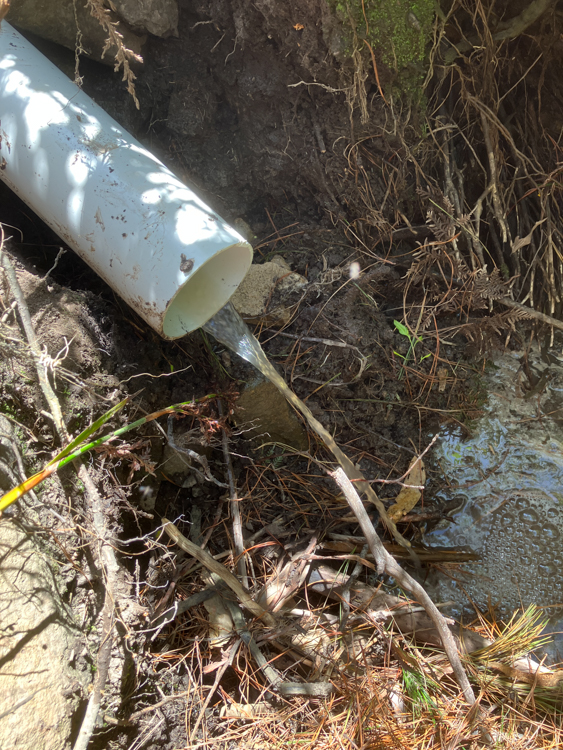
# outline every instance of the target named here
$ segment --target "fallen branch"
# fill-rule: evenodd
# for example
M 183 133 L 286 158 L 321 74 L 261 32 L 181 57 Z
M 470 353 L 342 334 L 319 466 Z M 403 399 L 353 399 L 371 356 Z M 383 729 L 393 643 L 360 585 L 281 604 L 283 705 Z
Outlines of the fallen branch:
M 76 742 L 72 750 L 87 750 L 88 745 L 95 728 L 100 708 L 104 688 L 107 680 L 112 652 L 114 623 L 115 597 L 118 569 L 118 564 L 112 547 L 108 540 L 108 532 L 105 516 L 102 510 L 101 498 L 85 466 L 81 465 L 77 474 L 84 484 L 88 499 L 93 511 L 93 525 L 101 544 L 99 554 L 105 571 L 105 594 L 102 618 L 102 635 L 96 663 L 96 672 L 91 693 Z
M 194 557 L 212 572 L 217 574 L 237 596 L 241 604 L 255 616 L 272 628 L 277 623 L 274 617 L 253 600 L 249 592 L 227 568 L 215 560 L 210 553 L 197 546 L 180 533 L 174 524 L 167 519 L 163 518 L 163 529 L 174 542 L 183 550 Z
M 386 574 L 393 577 L 399 586 L 410 592 L 417 601 L 422 605 L 438 631 L 455 676 L 462 690 L 466 700 L 470 704 L 475 703 L 475 696 L 460 658 L 454 638 L 444 618 L 421 585 L 412 578 L 395 560 L 386 550 L 376 531 L 353 484 L 348 478 L 341 467 L 330 474 L 341 490 L 354 513 L 363 532 L 375 561 L 378 575 Z
M 64 424 L 61 407 L 48 379 L 46 368 L 41 365 L 42 353 L 32 323 L 30 314 L 22 291 L 16 276 L 15 270 L 4 248 L 5 236 L 3 226 L 0 224 L 0 263 L 5 273 L 11 291 L 17 303 L 18 311 L 22 325 L 35 361 L 36 369 L 41 389 L 47 402 L 58 434 L 64 442 L 67 437 L 67 432 Z

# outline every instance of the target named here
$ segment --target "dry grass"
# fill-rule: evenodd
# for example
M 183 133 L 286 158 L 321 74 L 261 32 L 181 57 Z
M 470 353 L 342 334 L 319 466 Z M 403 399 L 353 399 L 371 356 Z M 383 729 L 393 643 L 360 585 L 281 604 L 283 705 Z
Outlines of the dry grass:
M 409 271 L 402 322 L 427 341 L 440 337 L 440 318 L 455 315 L 463 321 L 459 331 L 482 353 L 502 344 L 522 319 L 533 319 L 552 330 L 562 329 L 563 235 L 561 229 L 562 153 L 560 139 L 563 112 L 559 104 L 559 16 L 553 3 L 531 3 L 544 13 L 508 20 L 510 8 L 500 21 L 498 8 L 486 0 L 471 2 L 456 0 L 437 22 L 426 85 L 426 111 L 416 111 L 391 97 L 383 126 L 366 131 L 345 152 L 355 185 L 351 204 L 358 218 L 345 226 L 349 239 L 371 258 L 384 258 Z M 411 249 L 397 256 L 395 242 L 408 236 L 407 227 L 417 223 L 411 234 Z M 371 175 L 374 169 L 383 177 L 384 192 Z M 413 200 L 412 185 L 417 189 L 418 201 Z M 451 325 L 447 332 L 450 337 L 456 332 Z M 483 310 L 479 321 L 473 313 Z
M 193 689 L 186 701 L 187 731 L 186 747 L 231 747 L 233 742 L 244 743 L 244 747 L 287 747 L 400 748 L 556 748 L 560 740 L 560 711 L 562 695 L 557 674 L 529 674 L 522 665 L 513 668 L 516 659 L 546 640 L 539 636 L 543 625 L 541 614 L 531 608 L 506 626 L 481 616 L 476 625 L 485 636 L 497 636 L 493 644 L 465 658 L 479 695 L 477 707 L 469 709 L 457 684 L 451 677 L 451 668 L 442 651 L 420 645 L 391 628 L 392 621 L 382 613 L 379 622 L 370 606 L 360 605 L 353 587 L 350 618 L 341 630 L 342 595 L 321 595 L 306 581 L 300 587 L 290 586 L 290 597 L 278 611 L 276 628 L 268 628 L 256 620 L 228 628 L 217 641 L 215 609 L 200 606 L 161 631 L 154 645 L 165 644 L 165 650 L 154 654 L 154 670 L 174 670 L 181 664 L 190 675 Z M 256 594 L 274 586 L 279 593 L 280 565 L 292 557 L 289 574 L 282 576 L 282 590 L 292 582 L 300 565 L 310 561 L 311 555 L 295 553 L 296 544 L 281 543 L 291 534 L 280 525 L 247 551 L 247 561 L 253 573 Z M 288 696 L 278 690 L 266 676 L 244 636 L 245 629 L 266 661 L 283 679 L 283 685 L 331 684 L 332 695 L 323 697 Z M 177 583 L 180 599 L 191 596 L 202 587 L 201 571 L 193 569 Z M 353 569 L 341 561 L 341 582 L 349 578 Z M 220 681 L 211 685 L 210 678 L 223 668 Z M 275 548 L 281 557 L 267 556 Z M 236 561 L 222 558 L 232 568 Z
M 86 5 L 92 17 L 96 19 L 106 34 L 106 42 L 101 54 L 102 59 L 111 48 L 114 54 L 114 70 L 117 72 L 122 70 L 123 74 L 122 80 L 127 83 L 127 90 L 133 99 L 138 110 L 140 105 L 136 94 L 134 82 L 136 78 L 135 74 L 131 68 L 131 64 L 135 62 L 142 62 L 142 58 L 137 54 L 126 47 L 123 41 L 123 37 L 118 31 L 110 13 L 110 9 L 105 6 L 102 0 L 86 0 Z

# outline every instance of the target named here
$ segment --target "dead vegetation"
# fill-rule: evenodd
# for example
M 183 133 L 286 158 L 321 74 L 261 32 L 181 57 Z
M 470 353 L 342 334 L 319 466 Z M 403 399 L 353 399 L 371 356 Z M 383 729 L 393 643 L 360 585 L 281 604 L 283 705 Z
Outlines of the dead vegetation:
M 111 16 L 109 8 L 100 0 L 86 0 L 86 6 L 92 17 L 96 19 L 106 34 L 106 42 L 101 54 L 101 59 L 111 50 L 114 55 L 114 72 L 122 71 L 122 80 L 127 84 L 127 91 L 132 98 L 138 110 L 140 106 L 135 89 L 135 74 L 130 66 L 135 63 L 142 63 L 142 57 L 125 46 L 122 34 L 116 29 L 116 25 Z M 75 76 L 75 82 L 80 85 L 81 79 L 79 72 L 79 55 L 84 52 L 81 47 L 81 36 L 79 28 L 77 28 L 77 44 L 75 52 L 76 61 Z M 113 3 L 109 2 L 110 8 Z
M 411 331 L 437 331 L 439 318 L 451 311 L 466 319 L 460 330 L 483 352 L 500 343 L 522 319 L 534 319 L 561 330 L 563 253 L 560 225 L 561 197 L 561 111 L 556 108 L 556 74 L 561 54 L 557 11 L 553 2 L 533 3 L 519 16 L 509 19 L 511 8 L 455 1 L 437 21 L 426 84 L 425 115 L 413 109 L 400 111 L 401 101 L 390 102 L 384 132 L 363 137 L 347 149 L 348 166 L 355 178 L 358 219 L 348 230 L 352 240 L 359 242 L 367 256 L 388 258 L 407 270 L 405 321 Z M 373 193 L 372 168 L 380 169 L 388 189 L 381 198 Z M 388 253 L 393 243 L 409 239 L 416 247 L 399 258 Z M 469 311 L 487 310 L 491 314 L 469 323 Z M 426 226 L 413 225 L 413 215 L 426 216 Z M 410 202 L 408 216 L 399 208 Z M 408 187 L 415 179 L 416 195 Z

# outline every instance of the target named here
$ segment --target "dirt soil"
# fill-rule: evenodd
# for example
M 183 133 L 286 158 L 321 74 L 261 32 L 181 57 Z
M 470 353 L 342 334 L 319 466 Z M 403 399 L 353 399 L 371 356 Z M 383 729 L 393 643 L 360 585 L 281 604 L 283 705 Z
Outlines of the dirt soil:
M 406 222 L 422 227 L 426 219 L 415 191 L 420 177 L 404 146 L 418 127 L 414 113 L 408 125 L 383 104 L 372 70 L 366 71 L 367 121 L 362 121 L 353 93 L 353 67 L 344 54 L 346 44 L 323 2 L 182 2 L 178 38 L 149 40 L 136 85 L 141 108 L 137 111 L 110 69 L 83 61 L 84 89 L 231 222 L 247 228 L 259 263 L 279 254 L 310 282 L 305 291 L 291 298 L 293 315 L 283 332 L 256 325 L 257 336 L 286 379 L 369 478 L 399 477 L 444 421 L 467 422 L 479 409 L 478 365 L 459 366 L 464 340 L 443 344 L 438 354 L 435 339 L 427 337 L 413 348 L 393 323 L 402 319 L 406 269 L 414 242 L 391 241 L 392 231 Z M 43 282 L 62 244 L 26 206 L 0 186 L 0 220 L 14 228 L 9 245 L 40 341 L 52 357 L 62 350 L 62 363 L 70 374 L 52 377 L 69 432 L 74 436 L 125 395 L 132 399 L 111 424 L 118 427 L 171 404 L 220 394 L 227 412 L 252 374 L 251 368 L 198 332 L 176 342 L 163 342 L 69 250 Z M 129 434 L 123 451 L 109 449 L 89 459 L 103 492 L 136 608 L 131 608 L 120 632 L 122 667 L 113 666 L 101 713 L 121 719 L 171 693 L 189 690 L 192 677 L 180 654 L 187 648 L 178 629 L 162 631 L 154 641 L 143 633 L 173 568 L 143 538 L 158 526 L 163 516 L 175 520 L 188 537 L 196 523 L 201 535 L 216 526 L 207 548 L 216 556 L 228 548 L 226 489 L 189 471 L 170 477 L 163 462 L 168 426 L 165 418 Z M 321 470 L 279 448 L 257 449 L 240 430 L 231 432 L 231 451 L 246 532 L 251 533 L 281 515 L 294 543 L 303 536 L 300 529 L 321 534 L 348 514 Z M 40 469 L 59 447 L 30 363 L 4 341 L 0 370 L 0 407 L 20 432 L 27 474 Z M 158 724 L 141 720 L 129 727 L 107 724 L 97 732 L 96 748 L 177 748 L 186 745 L 185 706 L 171 701 L 158 709 Z M 175 442 L 194 447 L 208 458 L 212 477 L 225 482 L 220 424 L 217 400 L 211 397 L 184 419 L 173 419 Z M 66 468 L 38 498 L 62 509 L 77 502 L 77 478 Z M 80 553 L 67 574 L 67 597 L 80 590 Z M 209 739 L 224 730 L 211 712 L 206 730 Z M 238 692 L 233 669 L 222 685 L 227 694 Z M 2 314 L 13 301 L 5 283 L 1 290 Z M 44 528 L 58 528 L 59 521 L 41 510 Z M 383 486 L 380 496 L 391 501 L 397 488 Z M 59 53 L 58 64 L 74 66 L 73 56 Z M 431 475 L 425 501 L 431 506 L 435 475 Z M 88 659 L 94 664 L 97 641 L 93 635 Z M 350 347 L 328 346 L 313 339 L 344 342 Z M 357 279 L 349 272 L 355 261 L 363 272 Z M 311 436 L 310 451 L 326 458 Z M 78 545 L 69 536 L 64 543 L 75 549 Z M 347 532 L 358 533 L 351 521 Z

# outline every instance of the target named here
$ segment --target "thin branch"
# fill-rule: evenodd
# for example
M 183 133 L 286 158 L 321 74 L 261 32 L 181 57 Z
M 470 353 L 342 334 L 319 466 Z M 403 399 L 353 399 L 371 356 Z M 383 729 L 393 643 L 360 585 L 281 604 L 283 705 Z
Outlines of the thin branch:
M 234 478 L 234 474 L 230 457 L 228 436 L 224 426 L 222 429 L 222 444 L 225 467 L 230 494 L 230 508 L 232 523 L 234 550 L 237 561 L 237 569 L 243 585 L 249 590 L 249 587 L 245 554 L 245 550 L 240 510 L 240 500 L 237 493 Z M 220 417 L 225 416 L 221 399 L 218 399 L 218 408 Z
M 227 568 L 218 562 L 207 552 L 190 541 L 177 529 L 175 525 L 166 518 L 162 518 L 163 528 L 170 538 L 183 550 L 194 557 L 209 570 L 217 574 L 234 592 L 243 606 L 251 612 L 254 616 L 263 620 L 268 626 L 273 627 L 276 621 L 274 617 L 253 600 L 249 592 Z
M 526 314 L 526 317 L 534 318 L 548 325 L 563 331 L 563 321 L 557 319 L 525 305 L 519 303 L 507 297 L 496 300 L 495 301 L 508 307 L 522 312 Z
M 338 485 L 354 513 L 363 532 L 375 560 L 378 574 L 386 574 L 393 577 L 398 585 L 410 592 L 417 601 L 422 605 L 438 631 L 455 676 L 462 690 L 466 700 L 470 704 L 475 703 L 475 696 L 460 658 L 454 638 L 444 618 L 421 585 L 402 569 L 392 556 L 387 552 L 376 532 L 372 523 L 354 486 L 342 468 L 338 468 L 335 472 L 329 473 Z
M 46 369 L 39 364 L 42 358 L 42 352 L 36 337 L 28 307 L 16 276 L 15 270 L 4 248 L 5 235 L 3 226 L 0 224 L 0 264 L 4 270 L 12 293 L 17 303 L 18 311 L 32 354 L 35 360 L 37 374 L 42 391 L 46 399 L 58 433 L 63 443 L 68 437 L 62 414 L 61 407 L 48 379 Z

